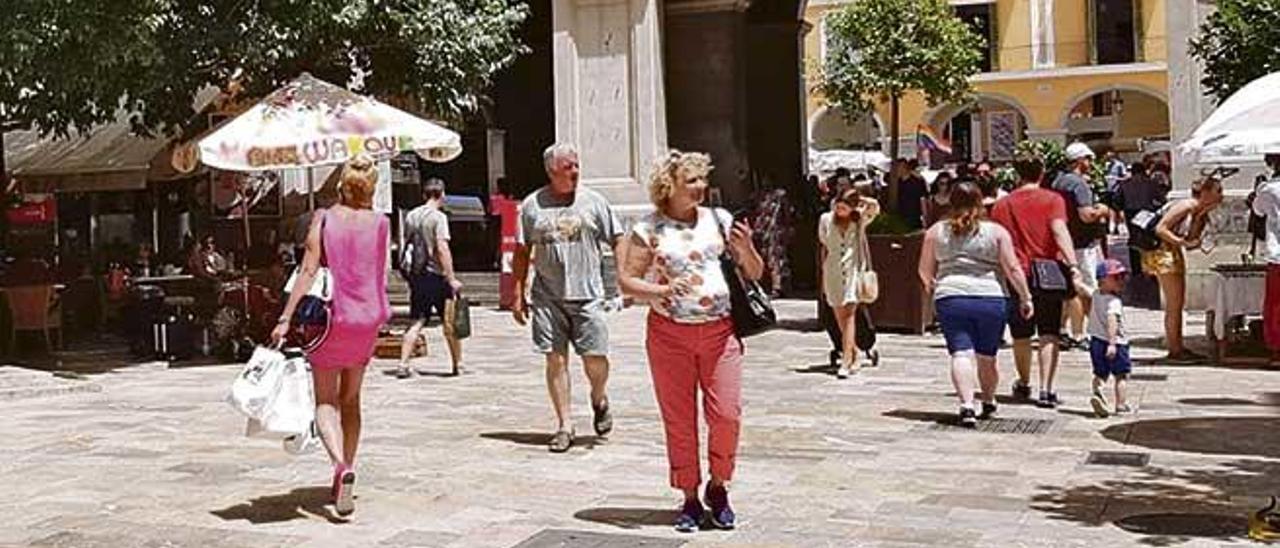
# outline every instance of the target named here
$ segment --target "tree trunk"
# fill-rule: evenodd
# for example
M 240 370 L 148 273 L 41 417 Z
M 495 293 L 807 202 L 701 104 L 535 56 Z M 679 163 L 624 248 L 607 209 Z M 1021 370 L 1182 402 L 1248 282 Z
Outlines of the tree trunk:
M 896 163 L 899 158 L 900 150 L 900 95 L 894 93 L 891 97 L 890 146 L 890 158 Z M 887 198 L 888 204 L 884 204 L 884 210 L 897 212 L 899 189 L 897 178 L 897 171 L 892 164 L 887 178 L 888 184 L 888 193 Z
M 892 160 L 898 160 L 900 152 L 900 130 L 899 126 L 900 120 L 900 99 L 898 95 L 893 95 L 891 98 L 891 119 L 890 126 L 891 130 L 890 135 L 891 138 L 889 155 Z
M 0 192 L 7 191 L 9 179 L 8 176 L 4 141 L 5 131 L 0 128 Z

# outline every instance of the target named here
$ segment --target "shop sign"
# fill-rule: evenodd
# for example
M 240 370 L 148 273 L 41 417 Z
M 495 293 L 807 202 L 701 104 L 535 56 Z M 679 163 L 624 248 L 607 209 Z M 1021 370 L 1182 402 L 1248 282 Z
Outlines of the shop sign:
M 194 172 L 199 164 L 199 150 L 195 142 L 187 141 L 176 145 L 173 149 L 171 159 L 171 165 L 176 172 L 183 174 L 189 174 Z
M 30 225 L 48 223 L 52 222 L 56 219 L 57 211 L 55 200 L 51 196 L 37 201 L 27 201 L 6 210 L 7 221 L 12 225 Z
M 392 156 L 399 153 L 413 150 L 413 138 L 407 135 L 387 136 L 353 137 L 342 139 L 324 139 L 312 141 L 299 146 L 295 145 L 276 147 L 252 147 L 247 151 L 246 158 L 248 165 L 254 168 L 277 166 L 303 166 L 339 163 L 361 153 L 365 153 L 378 158 Z

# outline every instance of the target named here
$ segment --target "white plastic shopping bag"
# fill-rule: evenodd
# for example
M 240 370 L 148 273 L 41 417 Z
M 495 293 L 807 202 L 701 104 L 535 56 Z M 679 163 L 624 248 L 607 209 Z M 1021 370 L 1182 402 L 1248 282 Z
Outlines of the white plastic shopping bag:
M 258 346 L 249 361 L 233 383 L 227 401 L 234 408 L 251 419 L 260 419 L 264 411 L 280 385 L 286 359 L 281 351 Z
M 282 367 L 283 371 L 277 389 L 259 418 L 265 431 L 275 433 L 288 435 L 308 432 L 315 417 L 315 402 L 310 364 L 301 356 L 287 358 Z
M 286 436 L 308 432 L 314 419 L 314 396 L 310 366 L 302 355 L 288 356 L 276 350 L 260 347 L 255 351 L 245 368 L 233 383 L 227 402 L 250 419 L 246 434 L 252 436 L 267 434 Z

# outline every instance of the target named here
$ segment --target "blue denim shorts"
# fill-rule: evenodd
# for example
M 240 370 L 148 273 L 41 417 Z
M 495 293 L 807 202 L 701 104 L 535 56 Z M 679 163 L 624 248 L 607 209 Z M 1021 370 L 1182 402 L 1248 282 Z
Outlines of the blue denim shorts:
M 945 337 L 949 353 L 953 354 L 963 351 L 973 351 L 976 355 L 992 357 L 997 354 L 1006 328 L 1008 308 L 1008 299 L 1003 297 L 959 297 L 944 297 L 935 301 L 938 322 Z
M 1108 342 L 1097 337 L 1090 337 L 1090 354 L 1094 376 L 1100 379 L 1107 379 L 1112 376 L 1125 377 L 1131 373 L 1132 367 L 1130 356 L 1130 348 L 1128 344 L 1117 345 L 1116 356 L 1109 360 L 1106 356 Z

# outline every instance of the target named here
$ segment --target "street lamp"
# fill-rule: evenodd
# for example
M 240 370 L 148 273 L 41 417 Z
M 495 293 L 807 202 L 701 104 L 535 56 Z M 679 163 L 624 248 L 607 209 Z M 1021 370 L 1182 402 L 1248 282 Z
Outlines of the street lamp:
M 1111 100 L 1113 113 L 1118 116 L 1124 112 L 1124 99 L 1121 90 L 1117 89 L 1111 91 Z

